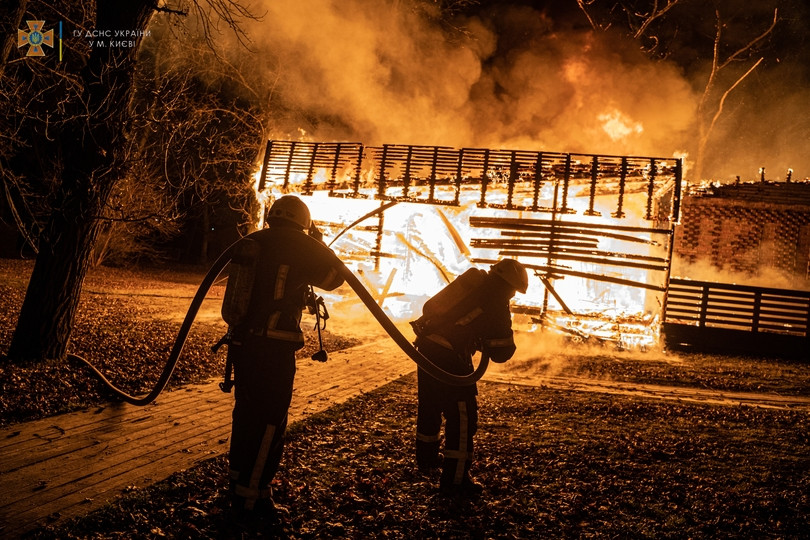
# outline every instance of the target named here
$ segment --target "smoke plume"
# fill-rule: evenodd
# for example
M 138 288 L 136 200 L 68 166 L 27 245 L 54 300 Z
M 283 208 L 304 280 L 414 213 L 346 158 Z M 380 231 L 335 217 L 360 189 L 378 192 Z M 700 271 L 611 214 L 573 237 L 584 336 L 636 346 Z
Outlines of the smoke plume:
M 298 138 L 303 131 L 313 140 L 356 140 L 372 145 L 388 143 L 507 148 L 584 153 L 675 156 L 695 157 L 697 108 L 706 77 L 705 69 L 694 68 L 711 60 L 711 50 L 697 52 L 705 56 L 688 67 L 644 56 L 637 42 L 610 32 L 596 32 L 581 24 L 577 28 L 530 7 L 501 2 L 448 24 L 429 10 L 427 2 L 351 0 L 265 0 L 263 20 L 248 31 L 260 53 L 275 61 L 267 76 L 276 80 L 274 136 Z M 704 176 L 718 180 L 753 179 L 760 167 L 766 167 L 769 179 L 783 179 L 788 168 L 794 168 L 794 181 L 810 176 L 806 112 L 810 104 L 810 93 L 803 89 L 804 70 L 789 62 L 764 65 L 731 94 L 708 147 Z M 684 71 L 687 67 L 695 80 L 688 80 Z
M 252 34 L 259 47 L 278 60 L 275 68 L 281 103 L 300 113 L 277 135 L 296 134 L 300 127 L 314 139 L 350 139 L 372 144 L 391 143 L 460 146 L 482 146 L 576 152 L 670 156 L 682 149 L 694 115 L 696 96 L 677 68 L 664 62 L 650 62 L 635 45 L 606 34 L 558 28 L 549 17 L 529 7 L 505 6 L 459 21 L 455 29 L 443 27 L 425 13 L 387 2 L 314 0 L 310 1 L 276 0 L 266 3 L 267 14 Z

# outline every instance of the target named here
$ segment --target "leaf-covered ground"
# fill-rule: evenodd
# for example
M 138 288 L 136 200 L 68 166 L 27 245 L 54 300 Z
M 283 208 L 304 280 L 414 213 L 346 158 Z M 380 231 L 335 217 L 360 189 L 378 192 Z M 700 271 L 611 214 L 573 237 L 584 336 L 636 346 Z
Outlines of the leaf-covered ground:
M 183 319 L 207 269 L 165 270 L 132 270 L 101 267 L 90 271 L 84 286 L 68 351 L 87 359 L 118 387 L 130 394 L 143 395 L 152 389 L 169 357 Z M 30 367 L 12 365 L 4 361 L 3 355 L 8 351 L 32 267 L 32 261 L 0 259 L 0 426 L 71 411 L 108 402 L 112 397 L 81 364 L 74 361 L 52 363 Z M 221 281 L 211 289 L 190 332 L 168 386 L 170 390 L 187 384 L 200 383 L 223 376 L 225 349 L 214 355 L 210 349 L 228 329 L 218 316 L 224 287 Z M 328 329 L 323 335 L 326 350 L 333 351 L 361 343 L 358 337 L 335 333 Z M 306 347 L 298 353 L 307 358 L 317 350 L 317 336 L 309 335 Z M 311 326 L 304 328 L 308 334 L 313 333 Z
M 291 511 L 284 534 L 296 538 L 807 538 L 810 527 L 810 446 L 808 409 L 785 410 L 705 405 L 490 383 L 480 383 L 481 419 L 474 476 L 487 487 L 484 498 L 468 501 L 441 497 L 435 490 L 436 478 L 418 474 L 412 456 L 416 404 L 414 379 L 410 376 L 292 425 L 281 471 L 276 480 L 276 500 Z M 203 271 L 133 271 L 101 268 L 88 275 L 70 350 L 86 356 L 129 392 L 144 393 L 162 367 Z M 810 396 L 809 362 L 652 352 L 642 354 L 556 344 L 547 336 L 530 337 L 539 350 L 506 365 L 516 373 L 580 377 L 708 389 Z M 226 458 L 216 458 L 150 487 L 129 492 L 105 508 L 55 529 L 41 529 L 31 536 L 38 538 L 223 538 L 226 501 Z M 101 403 L 110 398 L 87 372 L 72 364 L 21 367 L 1 363 L 0 368 L 0 423 L 14 423 Z M 211 355 L 209 348 L 225 331 L 218 315 L 221 284 L 193 329 L 171 383 L 173 387 L 221 376 L 224 355 Z M 30 263 L 0 260 L 0 354 L 7 350 L 30 271 Z M 326 337 L 329 351 L 364 341 L 374 330 L 337 320 Z M 314 352 L 312 335 L 302 356 Z
M 487 487 L 480 500 L 452 499 L 435 492 L 436 477 L 424 476 L 417 471 L 412 454 L 415 411 L 415 378 L 409 376 L 291 426 L 281 470 L 275 481 L 276 501 L 290 510 L 283 535 L 300 538 L 807 538 L 810 512 L 810 417 L 806 411 L 764 410 L 754 408 L 674 404 L 634 398 L 548 390 L 491 383 L 480 383 L 481 417 L 473 475 Z M 149 488 L 131 492 L 102 510 L 54 529 L 39 529 L 33 538 L 226 538 L 226 458 L 216 458 Z
M 90 271 L 85 283 L 69 350 L 86 358 L 99 368 L 117 385 L 128 393 L 142 394 L 151 389 L 168 357 L 186 311 L 206 269 L 162 269 L 132 270 L 101 267 Z M 692 387 L 728 391 L 769 392 L 785 395 L 810 396 L 810 358 L 798 361 L 759 358 L 753 359 L 707 355 L 682 355 L 652 351 L 648 353 L 617 352 L 608 348 L 574 347 L 548 336 L 535 339 L 539 344 L 526 361 L 512 361 L 508 367 L 516 373 L 586 377 L 619 381 Z M 2 361 L 10 343 L 32 266 L 32 261 L 0 259 L 0 426 L 70 411 L 105 402 L 111 397 L 81 365 L 70 362 L 26 367 L 14 366 Z M 225 326 L 218 316 L 223 286 L 221 282 L 213 287 L 192 329 L 169 385 L 169 389 L 192 383 L 198 383 L 222 376 L 224 353 L 213 355 L 209 348 L 225 333 Z M 337 307 L 331 302 L 332 319 L 323 335 L 326 349 L 331 351 L 355 345 L 382 331 L 373 322 L 371 327 L 359 303 L 345 302 Z M 306 358 L 315 351 L 317 342 L 310 326 L 305 326 L 309 334 L 306 347 L 299 353 Z

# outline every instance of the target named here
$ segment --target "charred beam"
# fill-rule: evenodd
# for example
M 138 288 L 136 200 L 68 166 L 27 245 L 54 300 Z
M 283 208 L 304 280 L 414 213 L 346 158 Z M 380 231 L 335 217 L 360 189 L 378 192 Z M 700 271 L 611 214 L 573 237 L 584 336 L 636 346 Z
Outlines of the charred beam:
M 625 190 L 628 168 L 627 157 L 622 157 L 621 164 L 619 182 L 619 187 L 617 209 L 615 213 L 613 213 L 613 217 L 618 218 L 622 218 L 626 215 L 623 210 L 623 205 Z
M 435 189 L 436 183 L 436 173 L 438 158 L 439 150 L 439 146 L 434 147 L 431 165 L 431 169 L 429 179 L 429 194 L 428 201 L 432 203 L 434 202 Z
M 454 181 L 454 187 L 455 189 L 453 202 L 457 206 L 460 202 L 461 185 L 463 176 L 463 170 L 462 166 L 464 159 L 464 153 L 465 149 L 462 148 L 459 152 L 458 157 L 457 164 Z
M 566 253 L 562 251 L 544 250 L 534 251 L 514 249 L 499 250 L 499 254 L 508 257 L 550 257 L 556 260 L 566 260 L 600 265 L 633 268 L 655 271 L 667 271 L 668 265 L 657 265 L 640 262 L 593 257 L 584 256 Z
M 364 152 L 361 147 L 358 157 L 357 165 L 355 173 L 354 184 L 354 188 L 353 192 L 354 196 L 360 196 L 360 189 L 362 174 L 362 164 Z
M 555 299 L 560 305 L 567 314 L 573 315 L 572 311 L 566 304 L 559 295 L 551 284 L 549 279 L 544 276 L 538 276 L 545 288 L 553 295 Z
M 268 168 L 274 144 L 274 141 L 270 140 L 267 145 L 265 149 L 265 154 L 263 159 L 263 163 L 260 175 L 260 179 L 258 189 L 260 192 L 264 190 L 268 171 Z
M 410 185 L 411 177 L 410 179 L 411 161 L 413 147 L 408 147 L 408 154 L 406 160 L 406 165 L 404 173 L 403 180 L 402 197 L 408 197 L 408 192 Z
M 589 196 L 589 203 L 588 210 L 585 211 L 585 215 L 592 216 L 601 216 L 599 212 L 594 210 L 595 197 L 596 193 L 597 182 L 599 175 L 599 165 L 598 156 L 593 156 L 592 160 Z
M 649 180 L 647 194 L 647 201 L 645 219 L 650 220 L 652 219 L 652 207 L 653 197 L 655 186 L 655 182 L 657 175 L 657 163 L 655 159 L 651 157 L 650 162 Z
M 580 229 L 565 229 L 568 236 L 574 238 L 583 238 L 592 239 L 598 241 L 598 237 L 610 238 L 629 242 L 640 243 L 658 246 L 661 243 L 644 238 L 600 231 L 587 231 Z M 517 231 L 503 230 L 499 233 L 504 236 L 519 238 L 541 238 L 550 236 L 552 227 L 535 231 Z M 554 231 L 555 237 L 559 234 Z M 594 236 L 589 236 L 590 232 Z
M 564 171 L 563 184 L 562 203 L 560 211 L 567 212 L 567 201 L 569 186 L 570 181 L 571 177 L 572 159 L 570 154 L 566 155 Z M 555 198 L 555 205 L 556 203 L 556 196 Z
M 569 236 L 564 239 L 562 235 L 554 235 L 553 239 L 551 237 L 535 240 L 519 240 L 480 238 L 471 239 L 470 246 L 475 248 L 490 249 L 517 248 L 535 249 L 539 247 L 552 247 L 556 249 L 575 248 L 580 247 L 595 248 L 599 242 Z
M 535 265 L 523 263 L 526 268 L 534 271 L 539 278 L 540 272 L 547 275 L 553 273 L 557 275 L 562 275 L 612 283 L 626 286 L 642 288 L 661 292 L 665 291 L 665 287 L 648 283 L 587 272 L 576 271 L 569 268 L 556 266 L 540 265 Z M 473 259 L 472 262 L 476 264 L 493 264 L 498 261 L 491 259 Z
M 337 144 L 335 150 L 331 170 L 329 182 L 327 184 L 327 189 L 331 195 L 337 184 L 337 171 L 340 164 L 341 150 L 343 146 L 342 144 Z
M 377 192 L 377 196 L 381 198 L 385 197 L 386 177 L 387 157 L 388 153 L 389 145 L 383 145 L 382 150 L 382 154 L 380 159 L 379 172 Z
M 543 152 L 539 152 L 536 160 L 533 184 L 533 197 L 531 211 L 538 211 L 539 198 L 543 177 L 543 159 L 544 155 Z
M 316 159 L 318 154 L 319 143 L 315 143 L 308 161 L 309 161 L 307 169 L 305 182 L 304 185 L 303 194 L 307 195 L 311 195 L 313 192 L 313 178 L 315 170 Z
M 645 255 L 589 249 L 577 249 L 581 247 L 591 248 L 587 244 L 572 242 L 563 243 L 554 241 L 538 241 L 530 242 L 493 240 L 489 239 L 474 239 L 470 246 L 485 249 L 505 249 L 518 250 L 535 253 L 539 247 L 542 251 L 542 256 L 573 255 L 581 255 L 591 257 L 598 257 L 654 263 L 665 265 L 668 261 L 664 258 Z
M 474 216 L 470 218 L 470 225 L 474 227 L 496 228 L 522 230 L 538 230 L 537 226 L 552 226 L 556 229 L 576 227 L 582 229 L 591 231 L 602 230 L 647 233 L 670 235 L 671 229 L 664 229 L 591 223 L 584 222 L 564 221 L 545 219 L 527 219 L 484 217 Z
M 486 197 L 488 181 L 489 181 L 488 174 L 490 154 L 490 149 L 485 149 L 484 154 L 481 177 L 481 195 L 479 203 L 479 207 L 486 207 Z

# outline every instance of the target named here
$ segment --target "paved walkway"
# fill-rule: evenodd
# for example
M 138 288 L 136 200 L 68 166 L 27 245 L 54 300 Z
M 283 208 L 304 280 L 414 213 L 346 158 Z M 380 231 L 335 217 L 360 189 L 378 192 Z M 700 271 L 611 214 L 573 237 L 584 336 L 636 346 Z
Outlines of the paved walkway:
M 141 407 L 119 403 L 0 429 L 0 538 L 16 538 L 41 524 L 52 523 L 95 510 L 131 487 L 143 487 L 164 479 L 174 472 L 191 467 L 198 462 L 227 452 L 233 395 L 221 392 L 217 381 L 162 394 L 154 403 Z M 415 365 L 388 338 L 330 354 L 328 362 L 323 364 L 307 360 L 299 361 L 294 396 L 290 411 L 290 421 L 295 421 L 359 394 L 367 392 L 414 371 Z

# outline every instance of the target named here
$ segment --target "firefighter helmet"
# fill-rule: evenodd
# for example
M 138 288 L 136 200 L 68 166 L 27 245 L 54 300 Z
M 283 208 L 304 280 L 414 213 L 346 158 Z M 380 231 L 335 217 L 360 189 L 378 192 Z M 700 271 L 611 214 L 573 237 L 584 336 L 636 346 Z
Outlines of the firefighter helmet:
M 285 195 L 275 201 L 268 212 L 268 217 L 273 218 L 280 218 L 292 222 L 306 231 L 309 230 L 311 223 L 310 211 L 304 202 L 299 198 L 292 195 Z
M 526 269 L 521 263 L 514 259 L 504 259 L 491 266 L 490 273 L 499 277 L 516 290 L 525 293 L 528 287 L 528 274 Z

